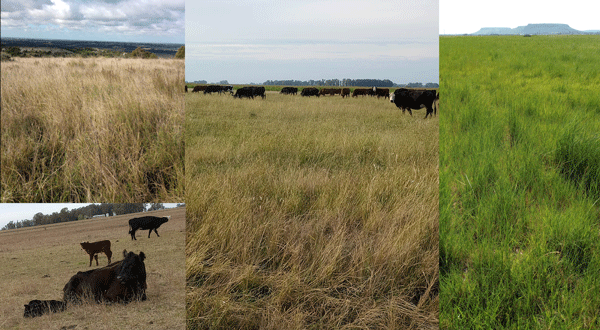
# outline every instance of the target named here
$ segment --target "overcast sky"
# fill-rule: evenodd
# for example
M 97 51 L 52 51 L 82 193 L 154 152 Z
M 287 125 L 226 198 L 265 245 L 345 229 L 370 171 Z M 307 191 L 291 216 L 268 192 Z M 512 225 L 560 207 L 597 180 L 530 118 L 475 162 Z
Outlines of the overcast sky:
M 210 0 L 196 1 L 188 0 L 186 4 L 186 81 L 205 80 L 212 83 L 227 79 L 229 83 L 245 84 L 252 82 L 261 83 L 266 80 L 352 79 L 389 79 L 397 83 L 420 82 L 439 82 L 438 29 L 438 0 L 407 1 L 387 0 L 250 0 L 244 1 L 222 0 Z
M 1 0 L 1 19 L 2 37 L 106 41 L 173 43 L 184 43 L 185 19 L 185 0 Z
M 440 15 L 439 28 L 439 34 L 455 34 L 474 33 L 484 27 L 503 27 L 514 28 L 536 23 L 556 23 L 567 24 L 572 28 L 578 30 L 600 30 L 600 20 L 598 14 L 600 7 L 598 1 L 576 0 L 567 2 L 554 0 L 546 1 L 511 0 L 499 1 L 459 0 L 439 0 Z
M 61 211 L 65 207 L 69 210 L 80 208 L 92 203 L 48 203 L 44 204 L 22 203 L 0 203 L 0 229 L 2 228 L 11 221 L 16 222 L 16 221 L 29 220 L 33 219 L 34 215 L 40 212 L 46 215 Z M 167 208 L 176 207 L 177 203 L 162 203 Z

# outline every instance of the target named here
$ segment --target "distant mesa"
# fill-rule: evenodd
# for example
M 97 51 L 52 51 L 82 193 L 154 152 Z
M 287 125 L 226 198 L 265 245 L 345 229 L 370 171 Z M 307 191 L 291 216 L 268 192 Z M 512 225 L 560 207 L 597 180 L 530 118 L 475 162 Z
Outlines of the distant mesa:
M 527 25 L 514 28 L 498 27 L 485 27 L 474 33 L 471 35 L 561 35 L 590 34 L 597 33 L 597 31 L 581 31 L 573 29 L 567 24 L 529 24 Z

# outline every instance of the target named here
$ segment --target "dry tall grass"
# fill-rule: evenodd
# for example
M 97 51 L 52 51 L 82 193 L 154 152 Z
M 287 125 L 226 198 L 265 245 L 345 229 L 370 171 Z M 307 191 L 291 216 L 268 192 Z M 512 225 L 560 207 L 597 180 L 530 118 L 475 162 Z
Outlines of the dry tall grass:
M 156 60 L 89 58 L 19 58 L 12 62 L 2 62 L 1 89 L 2 104 L 1 175 L 2 202 L 177 202 L 183 200 L 184 156 L 183 131 L 184 101 L 182 92 L 184 81 L 184 64 L 182 60 L 164 59 Z
M 185 329 L 184 251 L 185 208 L 150 212 L 145 214 L 160 216 L 172 215 L 171 220 L 159 228 L 160 237 L 147 238 L 147 231 L 138 231 L 138 241 L 132 241 L 128 231 L 128 220 L 140 214 L 133 214 L 100 219 L 86 220 L 5 231 L 0 231 L 0 293 L 0 329 L 59 329 L 76 325 L 73 329 Z M 83 241 L 97 241 L 109 238 L 113 255 L 112 262 L 121 260 L 123 249 L 137 253 L 143 251 L 147 257 L 145 261 L 148 287 L 146 301 L 127 304 L 99 304 L 90 303 L 79 306 L 67 306 L 67 311 L 30 319 L 23 318 L 24 304 L 35 299 L 47 300 L 51 299 L 62 300 L 63 287 L 76 272 L 97 268 L 94 263 L 89 268 L 89 257 L 78 244 Z M 106 266 L 107 258 L 102 253 L 99 258 L 100 267 Z
M 188 222 L 186 248 L 188 328 L 193 329 L 356 329 L 406 329 L 437 328 L 438 317 L 438 119 L 423 120 L 421 111 L 410 117 L 385 100 L 368 97 L 343 99 L 339 97 L 303 98 L 268 93 L 265 100 L 234 99 L 228 96 L 190 94 L 186 98 L 186 161 Z

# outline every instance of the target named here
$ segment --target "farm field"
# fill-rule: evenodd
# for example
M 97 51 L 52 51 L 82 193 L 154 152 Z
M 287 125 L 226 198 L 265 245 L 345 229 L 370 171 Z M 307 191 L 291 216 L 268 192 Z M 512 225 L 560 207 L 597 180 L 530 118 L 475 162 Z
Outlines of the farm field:
M 1 164 L 1 202 L 96 202 L 100 201 L 123 202 L 178 202 L 183 199 L 184 161 L 183 127 L 184 109 L 183 87 L 184 81 L 184 61 L 171 59 L 146 60 L 138 59 L 96 58 L 17 58 L 13 61 L 2 63 Z
M 305 97 L 273 93 L 262 99 L 236 99 L 228 95 L 205 95 L 193 93 L 186 94 L 186 204 L 188 221 L 186 231 L 187 329 L 335 329 L 346 328 L 437 329 L 438 323 L 438 117 L 423 120 L 424 109 L 415 111 L 412 117 L 404 113 L 388 100 L 371 97 L 343 98 L 339 96 Z
M 137 241 L 132 241 L 128 231 L 128 220 L 141 215 L 140 213 L 117 216 L 101 219 L 94 219 L 18 229 L 0 231 L 0 273 L 2 298 L 0 302 L 0 329 L 11 329 L 185 329 L 185 275 L 184 271 L 185 219 L 185 207 L 143 213 L 143 215 L 166 216 L 171 214 L 171 219 L 158 229 L 160 238 L 153 233 L 149 239 L 146 230 L 136 232 Z M 125 304 L 96 304 L 92 303 L 75 306 L 68 306 L 66 311 L 34 318 L 23 318 L 24 306 L 31 300 L 62 300 L 64 286 L 76 272 L 107 266 L 108 260 L 104 254 L 98 255 L 99 267 L 93 262 L 89 268 L 89 255 L 78 244 L 85 241 L 93 242 L 105 239 L 111 240 L 112 262 L 123 260 L 123 249 L 139 254 L 140 250 L 146 254 L 147 290 L 147 301 Z
M 600 328 L 600 205 L 600 65 L 598 60 L 599 36 L 491 36 L 487 37 L 440 37 L 440 88 L 444 96 L 443 105 L 444 115 L 440 126 L 440 329 L 596 329 Z

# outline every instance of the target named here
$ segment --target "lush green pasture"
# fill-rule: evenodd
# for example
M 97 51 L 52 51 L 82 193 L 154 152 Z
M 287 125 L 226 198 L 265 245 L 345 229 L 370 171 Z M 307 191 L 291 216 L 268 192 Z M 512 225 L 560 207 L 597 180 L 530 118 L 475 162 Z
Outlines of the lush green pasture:
M 441 329 L 596 329 L 600 328 L 600 70 L 599 52 L 600 40 L 599 36 L 535 36 L 528 38 L 518 36 L 492 37 L 441 37 L 440 42 L 440 87 L 444 112 L 440 127 L 440 274 L 441 279 L 440 324 Z
M 236 99 L 228 95 L 187 94 L 186 100 L 186 201 L 188 216 L 186 248 L 187 272 L 187 313 L 189 329 L 337 329 L 345 328 L 436 329 L 438 322 L 438 118 L 423 120 L 423 109 L 413 115 L 404 114 L 387 100 L 368 97 L 342 99 L 339 95 L 315 98 L 267 93 L 266 99 Z

